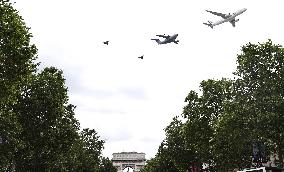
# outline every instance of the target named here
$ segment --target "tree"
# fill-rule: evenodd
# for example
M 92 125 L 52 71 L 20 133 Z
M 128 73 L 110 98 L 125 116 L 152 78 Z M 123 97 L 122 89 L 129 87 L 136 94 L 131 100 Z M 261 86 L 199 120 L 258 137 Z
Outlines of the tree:
M 146 161 L 146 165 L 139 171 L 142 172 L 162 172 L 160 171 L 167 172 L 178 172 L 179 170 L 175 165 L 173 161 L 169 152 L 169 148 L 165 144 L 163 141 L 159 147 L 158 152 L 155 156 L 155 157 L 151 159 Z
M 112 161 L 107 158 L 105 158 L 103 157 L 101 161 L 100 170 L 99 172 L 117 172 L 117 171 L 116 167 L 113 166 Z
M 62 71 L 58 70 L 53 67 L 49 68 L 46 68 L 40 73 L 34 76 L 30 83 L 27 85 L 18 99 L 18 102 L 15 106 L 14 110 L 18 117 L 20 123 L 22 127 L 22 131 L 20 135 L 21 140 L 25 142 L 25 147 L 18 152 L 16 161 L 17 167 L 23 171 L 33 170 L 38 171 L 42 170 L 51 171 L 63 169 L 67 161 L 65 158 L 73 144 L 74 140 L 78 138 L 79 123 L 74 116 L 74 106 L 67 104 L 68 100 L 67 91 L 65 84 L 65 80 L 62 75 Z
M 235 169 L 241 169 L 251 167 L 252 164 L 251 159 L 251 154 L 252 150 L 251 141 L 252 133 L 249 125 L 248 120 L 245 115 L 241 115 L 240 111 L 239 106 L 233 106 L 237 104 L 232 104 L 232 106 L 235 110 L 222 114 L 218 119 L 214 128 L 214 132 L 213 137 L 211 141 L 214 166 L 215 171 L 225 171 L 223 172 L 232 171 Z
M 100 140 L 95 130 L 85 129 L 79 133 L 79 122 L 76 120 L 74 111 L 75 106 L 68 103 L 67 89 L 62 71 L 53 67 L 49 67 L 40 72 L 37 71 L 38 64 L 33 61 L 37 58 L 37 48 L 29 43 L 32 36 L 21 17 L 8 0 L 0 0 L 0 171 L 86 171 L 113 170 L 113 167 L 108 159 L 102 157 L 101 152 L 103 148 L 104 141 Z
M 284 120 L 283 114 L 284 112 L 284 60 L 284 50 L 281 45 L 274 45 L 270 39 L 267 42 L 258 44 L 258 45 L 250 43 L 242 47 L 242 54 L 238 55 L 238 65 L 235 74 L 238 78 L 236 86 L 237 100 L 247 100 L 242 102 L 242 105 L 249 111 L 246 115 L 250 117 L 250 122 L 253 127 L 252 130 L 254 133 L 254 139 L 263 140 L 273 153 L 278 155 L 279 166 L 283 167 L 284 161 Z
M 200 85 L 200 94 L 192 90 L 185 99 L 186 105 L 181 116 L 182 119 L 174 118 L 170 125 L 166 129 L 166 138 L 163 142 L 162 154 L 157 154 L 156 157 L 149 162 L 150 167 L 157 167 L 161 163 L 159 157 L 161 155 L 165 156 L 180 171 L 184 171 L 189 164 L 194 164 L 200 167 L 206 165 L 206 170 L 213 171 L 230 171 L 260 165 L 252 163 L 253 143 L 258 142 L 264 143 L 267 155 L 279 155 L 276 163 L 279 167 L 283 166 L 284 138 L 284 89 L 284 49 L 279 45 L 273 45 L 270 39 L 268 42 L 256 45 L 250 43 L 242 47 L 242 52 L 237 59 L 237 68 L 234 80 L 225 79 L 219 80 L 210 80 L 202 81 Z
M 214 166 L 212 150 L 212 141 L 214 134 L 214 126 L 216 122 L 219 117 L 224 111 L 223 107 L 226 101 L 230 101 L 231 97 L 232 81 L 227 79 L 217 80 L 213 80 L 209 79 L 201 82 L 200 87 L 201 95 L 199 96 L 195 91 L 191 91 L 188 95 L 185 100 L 187 104 L 184 108 L 182 116 L 186 119 L 186 121 L 183 128 L 187 150 L 192 151 L 191 156 L 193 156 L 193 159 L 191 159 L 191 163 L 201 168 L 204 164 L 208 170 L 212 171 L 212 167 Z
M 25 145 L 24 149 L 20 149 L 16 155 L 16 169 L 20 171 L 63 171 L 76 171 L 97 172 L 105 170 L 114 170 L 114 168 L 109 161 L 101 156 L 103 147 L 104 141 L 99 139 L 99 137 L 94 129 L 83 129 L 79 134 L 79 124 L 74 115 L 74 106 L 68 103 L 67 89 L 65 85 L 65 80 L 62 75 L 62 71 L 52 67 L 50 68 L 46 68 L 40 73 L 35 75 L 22 94 L 16 107 L 15 111 L 19 117 L 19 121 L 23 129 L 20 138 L 24 141 Z
M 13 106 L 17 103 L 17 97 L 20 95 L 25 84 L 30 78 L 31 74 L 36 71 L 37 64 L 34 63 L 37 51 L 36 47 L 30 43 L 30 39 L 32 36 L 22 19 L 9 1 L 10 0 L 0 0 L 0 136 L 4 144 L 0 144 L 0 171 L 4 171 L 13 166 L 14 153 L 24 145 L 18 136 L 22 128 L 19 123 L 16 115 L 13 110 Z
M 94 172 L 95 172 L 99 171 L 100 167 L 101 157 L 101 152 L 103 148 L 104 141 L 99 139 L 99 136 L 97 136 L 97 132 L 95 130 L 86 128 L 87 129 L 83 129 L 80 134 L 81 142 L 81 151 L 79 155 L 79 161 L 81 165 L 80 167 L 79 165 L 79 171 Z
M 214 126 L 219 115 L 223 113 L 223 106 L 224 102 L 229 101 L 231 97 L 232 81 L 230 80 L 223 79 L 218 81 L 212 80 L 202 81 L 200 85 L 201 94 L 200 96 L 194 91 L 190 91 L 190 92 L 184 101 L 188 104 L 184 107 L 183 113 L 181 117 L 175 117 L 168 127 L 165 128 L 166 138 L 162 143 L 159 149 L 159 153 L 154 159 L 155 165 L 161 163 L 160 157 L 164 157 L 167 161 L 172 163 L 175 168 L 179 171 L 183 171 L 187 170 L 193 166 L 196 166 L 201 169 L 203 165 L 207 165 L 207 169 L 212 171 L 213 165 L 214 167 L 212 151 L 212 142 L 214 131 Z M 180 120 L 179 118 L 184 118 Z
M 184 123 L 176 117 L 175 117 L 168 127 L 167 125 L 166 130 L 165 128 L 166 138 L 161 145 L 160 150 L 160 154 L 170 160 L 179 171 L 184 171 L 188 169 L 192 164 L 195 160 L 195 154 L 194 150 L 190 149 L 189 149 L 186 138 L 186 131 L 185 127 L 186 127 Z

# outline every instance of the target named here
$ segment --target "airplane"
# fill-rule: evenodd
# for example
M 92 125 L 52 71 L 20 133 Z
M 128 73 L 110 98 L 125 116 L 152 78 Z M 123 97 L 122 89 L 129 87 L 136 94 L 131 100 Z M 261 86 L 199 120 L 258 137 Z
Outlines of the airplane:
M 155 35 L 159 37 L 166 38 L 162 41 L 159 40 L 161 39 L 152 39 L 150 40 L 154 40 L 159 44 L 165 44 L 173 42 L 177 44 L 178 44 L 179 40 L 176 40 L 176 39 L 178 35 L 179 34 L 175 34 L 171 36 L 169 35 L 164 35 L 166 34 L 162 35 Z
M 144 55 L 143 55 L 137 58 L 143 59 Z
M 107 45 L 109 44 L 109 41 L 104 41 L 103 43 Z
M 222 17 L 223 19 L 214 23 L 210 21 L 207 22 L 209 23 L 202 23 L 204 24 L 212 28 L 212 30 L 214 26 L 221 24 L 225 22 L 229 22 L 231 23 L 233 27 L 235 27 L 235 23 L 239 21 L 239 19 L 236 19 L 234 18 L 241 14 L 245 12 L 248 9 L 244 8 L 242 9 L 237 11 L 231 14 L 230 13 L 228 14 L 224 14 L 220 13 L 207 10 L 205 11 L 211 13 L 218 16 Z

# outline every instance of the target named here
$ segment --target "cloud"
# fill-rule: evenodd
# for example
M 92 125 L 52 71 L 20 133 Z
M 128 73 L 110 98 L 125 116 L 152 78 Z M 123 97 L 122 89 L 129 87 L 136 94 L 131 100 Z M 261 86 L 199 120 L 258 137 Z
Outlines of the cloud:
M 122 114 L 126 114 L 126 111 L 124 111 L 120 109 L 110 108 L 112 107 L 107 108 L 103 108 L 97 107 L 99 108 L 94 107 L 82 106 L 84 107 L 80 107 L 80 109 L 91 112 L 95 114 L 106 115 L 110 115 L 114 114 L 115 115 Z
M 69 92 L 70 102 L 76 106 L 76 115 L 82 126 L 96 129 L 101 136 L 107 139 L 104 152 L 109 155 L 114 152 L 129 151 L 145 152 L 147 156 L 153 156 L 164 137 L 164 129 L 175 116 L 181 113 L 184 105 L 184 99 L 190 90 L 198 90 L 199 83 L 203 80 L 230 76 L 236 66 L 236 56 L 242 46 L 250 41 L 254 43 L 265 41 L 270 38 L 277 43 L 283 44 L 281 35 L 284 25 L 279 24 L 279 16 L 283 16 L 283 1 L 259 1 L 256 9 L 255 3 L 243 0 L 232 2 L 221 0 L 214 1 L 205 0 L 200 3 L 191 4 L 188 0 L 173 1 L 151 0 L 138 1 L 124 0 L 118 1 L 114 0 L 94 1 L 86 0 L 79 4 L 74 0 L 63 0 L 54 4 L 55 0 L 27 0 L 23 1 L 17 0 L 16 5 L 34 36 L 32 40 L 39 49 L 39 60 L 42 66 L 54 66 L 63 70 Z M 201 24 L 209 19 L 217 21 L 219 17 L 205 13 L 206 9 L 221 12 L 233 12 L 240 8 L 249 8 L 241 17 L 235 28 L 228 23 L 218 26 L 213 30 Z M 180 44 L 158 45 L 150 40 L 157 34 L 168 34 L 179 33 Z M 111 41 L 109 46 L 105 46 L 101 43 L 107 39 Z M 161 9 L 172 9 L 171 13 L 163 13 Z M 140 61 L 137 57 L 144 54 L 144 59 Z M 266 9 L 271 10 L 267 13 L 263 13 Z
M 140 87 L 132 86 L 134 87 L 126 86 L 115 86 L 111 88 L 100 88 L 100 86 L 93 88 L 91 86 L 87 86 L 82 84 L 83 82 L 79 80 L 80 75 L 72 75 L 67 78 L 67 83 L 69 90 L 73 93 L 71 94 L 76 94 L 88 97 L 92 97 L 96 99 L 111 99 L 118 96 L 123 97 L 127 99 L 138 100 L 143 100 L 147 98 L 146 90 Z M 84 73 L 80 74 L 84 76 Z
M 162 142 L 161 138 L 153 137 L 148 137 L 150 136 L 146 137 L 143 137 L 139 139 L 139 141 L 147 143 L 147 144 L 152 143 Z
M 134 99 L 139 100 L 137 99 L 143 100 L 147 98 L 147 95 L 144 89 L 139 87 L 122 87 L 124 88 L 119 88 L 118 91 L 118 93 L 131 99 Z
M 131 128 L 125 127 L 121 126 L 123 127 L 112 129 L 105 133 L 103 132 L 102 134 L 103 136 L 106 140 L 106 142 L 112 142 L 110 143 L 119 142 L 130 140 L 134 137 L 133 134 L 132 132 L 131 134 Z M 123 124 L 126 125 L 128 124 Z

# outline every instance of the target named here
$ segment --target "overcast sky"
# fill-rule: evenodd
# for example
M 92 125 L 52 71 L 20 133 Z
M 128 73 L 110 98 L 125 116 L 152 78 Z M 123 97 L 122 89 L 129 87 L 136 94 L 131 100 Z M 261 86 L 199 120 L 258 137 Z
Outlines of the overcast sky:
M 255 43 L 264 42 L 271 38 L 274 43 L 284 45 L 283 0 L 236 0 L 232 1 L 224 0 L 201 0 L 197 1 L 181 0 L 50 0 L 15 0 L 15 6 L 22 16 L 34 37 L 32 41 L 38 48 L 38 59 L 41 63 L 40 68 L 54 66 L 63 70 L 69 92 L 70 102 L 77 106 L 75 112 L 82 128 L 94 128 L 102 138 L 106 140 L 105 147 L 103 154 L 111 158 L 112 153 L 126 151 L 145 152 L 148 159 L 156 154 L 159 145 L 165 137 L 163 129 L 170 123 L 173 117 L 182 113 L 182 109 L 185 105 L 184 100 L 190 90 L 198 91 L 200 81 L 210 79 L 232 78 L 232 73 L 236 67 L 236 58 L 242 46 L 249 42 Z M 213 30 L 201 23 L 209 21 L 217 21 L 221 18 L 205 12 L 206 9 L 223 13 L 232 13 L 242 8 L 247 8 L 246 12 L 237 17 L 239 21 L 234 29 L 229 22 L 216 26 Z M 156 34 L 178 34 L 179 44 L 158 45 L 150 38 L 156 38 Z M 108 46 L 101 43 L 107 40 L 111 41 Z M 144 54 L 144 60 L 137 58 Z

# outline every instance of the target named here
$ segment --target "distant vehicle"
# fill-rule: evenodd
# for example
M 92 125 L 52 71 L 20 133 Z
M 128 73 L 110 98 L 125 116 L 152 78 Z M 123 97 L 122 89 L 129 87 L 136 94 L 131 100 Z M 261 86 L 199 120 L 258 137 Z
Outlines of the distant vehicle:
M 244 8 L 242 9 L 237 11 L 231 14 L 230 13 L 228 14 L 224 14 L 220 13 L 207 10 L 206 11 L 212 14 L 222 17 L 223 19 L 214 23 L 210 21 L 207 22 L 209 23 L 202 23 L 204 24 L 212 28 L 212 30 L 214 26 L 227 22 L 230 22 L 231 23 L 233 27 L 235 27 L 235 23 L 239 21 L 239 19 L 236 19 L 234 18 L 241 14 L 245 12 L 248 9 Z
M 159 37 L 166 38 L 162 41 L 159 40 L 161 39 L 152 39 L 150 40 L 154 40 L 159 44 L 165 44 L 174 42 L 174 43 L 178 44 L 179 40 L 176 40 L 176 39 L 178 35 L 179 34 L 175 34 L 171 36 L 169 35 L 164 35 L 166 34 L 162 35 L 155 35 Z
M 144 55 L 143 55 L 137 58 L 143 59 Z
M 103 43 L 107 45 L 109 44 L 109 41 L 104 41 Z
M 247 169 L 246 169 L 242 171 L 236 171 L 239 172 L 284 172 L 284 169 L 283 168 L 271 167 L 259 167 L 261 168 Z

